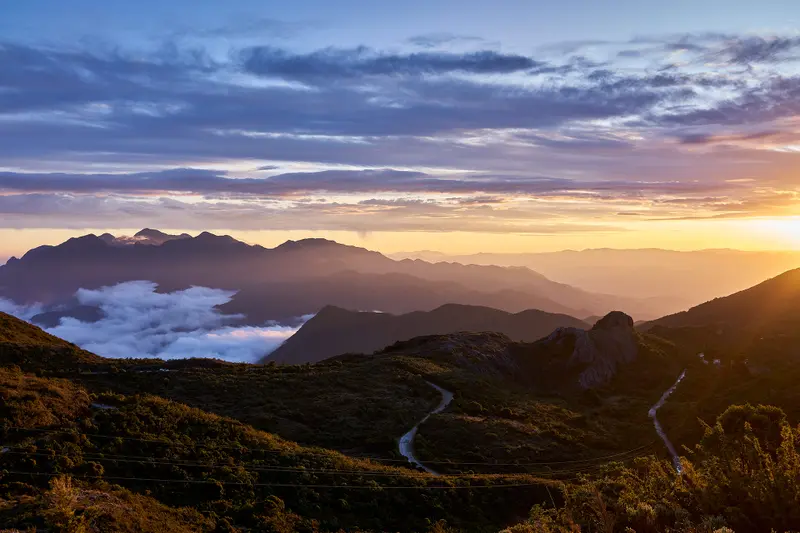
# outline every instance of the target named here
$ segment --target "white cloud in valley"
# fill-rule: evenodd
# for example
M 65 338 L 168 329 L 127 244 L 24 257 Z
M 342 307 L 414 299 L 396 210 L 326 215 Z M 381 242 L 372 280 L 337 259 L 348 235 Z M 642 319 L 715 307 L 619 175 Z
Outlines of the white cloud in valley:
M 234 362 L 255 362 L 272 351 L 299 328 L 273 324 L 258 326 L 239 326 L 244 316 L 224 314 L 217 307 L 230 301 L 236 292 L 204 287 L 195 287 L 167 293 L 157 292 L 157 284 L 147 281 L 132 281 L 93 290 L 81 289 L 75 294 L 79 304 L 101 308 L 105 316 L 97 322 L 91 323 L 68 317 L 62 318 L 59 325 L 46 331 L 102 356 L 115 358 L 138 357 L 156 357 L 166 359 L 198 357 L 216 358 Z M 6 301 L 0 303 L 0 308 L 22 318 L 30 318 L 38 308 L 34 306 L 24 307 Z M 303 322 L 310 317 L 302 317 Z

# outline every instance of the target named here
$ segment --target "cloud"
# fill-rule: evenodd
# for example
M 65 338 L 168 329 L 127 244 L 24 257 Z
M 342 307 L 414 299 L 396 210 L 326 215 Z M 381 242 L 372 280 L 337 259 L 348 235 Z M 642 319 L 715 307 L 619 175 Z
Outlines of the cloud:
M 99 322 L 85 323 L 73 318 L 63 318 L 58 326 L 48 329 L 49 333 L 65 339 L 99 355 L 116 358 L 128 358 L 157 357 L 167 359 L 198 357 L 216 358 L 236 362 L 255 362 L 276 348 L 299 328 L 276 325 L 266 325 L 262 327 L 237 326 L 243 317 L 236 315 L 224 315 L 216 308 L 230 300 L 235 292 L 202 287 L 196 287 L 170 293 L 156 293 L 156 284 L 145 281 L 133 281 L 94 290 L 81 289 L 75 294 L 79 304 L 101 308 L 105 315 Z M 30 318 L 33 308 L 10 307 L 12 314 L 24 318 Z
M 329 48 L 306 54 L 296 54 L 270 46 L 245 48 L 240 54 L 245 70 L 254 74 L 276 76 L 308 82 L 330 83 L 344 79 L 357 79 L 373 76 L 409 76 L 438 75 L 456 73 L 483 74 L 507 74 L 539 68 L 547 64 L 529 57 L 515 54 L 504 54 L 489 50 L 462 53 L 440 52 L 421 52 L 405 54 L 381 53 L 366 47 L 347 49 Z
M 172 36 L 176 38 L 217 38 L 232 39 L 252 37 L 266 37 L 284 39 L 295 37 L 304 30 L 309 29 L 314 25 L 310 23 L 290 22 L 274 19 L 257 17 L 233 20 L 227 24 L 212 26 L 206 28 L 190 27 L 181 28 L 173 32 Z
M 43 310 L 42 304 L 21 305 L 5 298 L 0 298 L 0 311 L 25 320 L 28 320 L 34 316 L 41 313 Z
M 581 219 L 571 205 L 590 196 L 609 213 L 631 212 L 630 201 L 643 208 L 671 196 L 721 196 L 737 202 L 749 193 L 725 181 L 756 176 L 758 185 L 787 189 L 800 155 L 796 150 L 798 125 L 784 122 L 800 113 L 800 82 L 792 61 L 796 36 L 700 34 L 637 37 L 624 41 L 585 42 L 539 49 L 533 54 L 500 52 L 493 44 L 457 35 L 417 36 L 414 49 L 402 42 L 396 49 L 322 47 L 308 52 L 274 44 L 254 46 L 261 22 L 256 21 L 247 38 L 230 40 L 228 50 L 208 52 L 202 39 L 185 36 L 154 51 L 78 45 L 62 48 L 7 42 L 0 45 L 0 172 L 0 225 L 60 227 L 96 221 L 106 226 L 120 208 L 130 219 L 170 222 L 165 226 L 195 228 L 204 219 L 220 228 L 264 227 L 375 230 L 449 228 L 460 215 L 468 227 L 501 231 L 549 230 L 548 223 L 565 214 Z M 338 195 L 329 205 L 302 208 L 299 204 L 321 194 Z M 464 195 L 460 200 L 412 203 L 427 194 Z M 395 205 L 357 204 L 370 197 L 403 196 Z M 538 198 L 528 215 L 516 214 L 512 205 Z M 473 196 L 499 197 L 500 204 L 469 199 Z M 458 211 L 474 207 L 492 215 L 482 222 L 477 212 Z
M 477 36 L 455 34 L 447 32 L 439 32 L 414 36 L 406 40 L 411 44 L 423 48 L 437 48 L 446 45 L 477 43 L 483 43 L 484 39 Z
M 233 178 L 223 172 L 200 169 L 181 168 L 145 173 L 117 174 L 49 174 L 0 172 L 0 191 L 33 192 L 94 193 L 98 192 L 115 193 L 161 194 L 180 193 L 206 195 L 288 196 L 312 193 L 372 193 L 376 192 L 425 193 L 478 193 L 543 195 L 576 191 L 618 191 L 623 192 L 642 191 L 663 192 L 696 191 L 704 186 L 698 184 L 656 180 L 632 182 L 608 180 L 584 181 L 543 176 L 515 175 L 499 175 L 476 173 L 436 175 L 423 172 L 391 169 L 341 170 L 286 173 L 264 178 Z M 0 211 L 15 204 L 13 196 L 0 196 Z
M 800 37 L 791 38 L 776 36 L 771 37 L 753 36 L 744 37 L 731 39 L 718 54 L 732 64 L 749 65 L 756 63 L 772 63 L 788 58 L 789 54 L 796 48 L 800 48 Z
M 742 134 L 730 134 L 726 135 L 699 133 L 685 134 L 679 137 L 679 142 L 683 144 L 692 145 L 702 145 L 726 143 L 767 140 L 778 137 L 782 133 L 778 131 L 763 131 L 759 132 Z

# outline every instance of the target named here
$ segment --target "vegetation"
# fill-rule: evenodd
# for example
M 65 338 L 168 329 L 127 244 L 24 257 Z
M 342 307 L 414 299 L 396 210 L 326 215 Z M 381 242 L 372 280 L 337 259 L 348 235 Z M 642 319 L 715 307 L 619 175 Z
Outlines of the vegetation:
M 117 483 L 136 493 L 146 495 L 171 508 L 192 506 L 219 529 L 225 524 L 259 530 L 299 531 L 374 530 L 424 530 L 440 520 L 466 531 L 491 531 L 525 514 L 530 505 L 559 495 L 559 484 L 524 476 L 455 477 L 441 478 L 345 456 L 327 449 L 303 447 L 237 422 L 153 396 L 100 395 L 92 399 L 86 391 L 66 381 L 32 376 L 15 369 L 0 369 L 3 426 L 0 435 L 6 449 L 0 456 L 0 493 L 5 494 L 5 508 L 23 527 L 47 525 L 47 517 L 34 511 L 49 498 L 44 491 L 49 478 L 69 476 L 76 480 Z M 75 510 L 86 500 L 80 493 L 73 498 Z M 117 493 L 102 498 L 123 498 Z M 96 490 L 90 485 L 80 490 Z
M 457 531 L 560 532 L 564 531 L 653 532 L 795 531 L 800 529 L 800 430 L 791 425 L 800 418 L 800 398 L 795 386 L 800 376 L 794 333 L 781 331 L 765 334 L 736 350 L 722 349 L 706 328 L 665 327 L 637 336 L 638 358 L 618 369 L 613 380 L 589 391 L 576 386 L 577 369 L 563 365 L 572 350 L 571 344 L 512 343 L 499 334 L 434 336 L 403 342 L 370 356 L 343 355 L 316 365 L 256 366 L 209 361 L 106 360 L 6 318 L 4 340 L 0 345 L 0 523 L 7 527 L 61 531 Z M 421 425 L 414 445 L 419 457 L 445 476 L 437 477 L 411 469 L 396 453 L 396 440 L 439 403 L 439 396 L 426 380 L 456 393 L 450 408 Z M 656 436 L 647 412 L 684 368 L 687 375 L 658 415 L 671 438 L 682 450 L 682 473 L 676 472 Z M 703 359 L 697 356 L 698 345 L 708 350 Z
M 49 369 L 62 371 L 68 369 L 74 369 L 102 363 L 105 359 L 82 349 L 68 342 L 47 333 L 37 327 L 15 318 L 0 311 L 0 365 L 14 365 L 39 370 Z
M 198 511 L 190 508 L 174 509 L 161 504 L 153 498 L 133 493 L 120 487 L 101 482 L 85 483 L 74 480 L 69 476 L 58 476 L 51 479 L 48 489 L 26 486 L 16 486 L 11 489 L 12 497 L 0 497 L 0 520 L 5 526 L 43 528 L 48 530 L 74 533 L 91 531 L 104 532 L 146 533 L 214 531 L 214 521 L 205 517 Z
M 773 531 L 797 531 L 800 523 L 800 428 L 792 428 L 782 410 L 773 407 L 731 406 L 717 420 L 714 426 L 706 426 L 703 439 L 682 462 L 682 472 L 678 473 L 668 462 L 645 457 L 629 467 L 610 467 L 601 475 L 584 478 L 567 489 L 565 507 L 558 509 L 534 508 L 528 520 L 505 531 L 509 533 L 586 531 L 695 532 L 734 531 L 738 533 Z

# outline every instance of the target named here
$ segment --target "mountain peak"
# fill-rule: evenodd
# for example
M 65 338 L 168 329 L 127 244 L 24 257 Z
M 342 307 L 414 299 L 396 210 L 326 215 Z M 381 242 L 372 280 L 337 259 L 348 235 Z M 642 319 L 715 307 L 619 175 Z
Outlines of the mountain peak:
M 245 244 L 239 241 L 228 235 L 217 235 L 207 231 L 204 231 L 191 240 L 198 242 L 217 243 L 238 243 Z
M 88 234 L 82 236 L 70 238 L 59 246 L 57 246 L 69 249 L 87 249 L 96 248 L 100 246 L 104 246 L 108 244 L 105 239 L 94 234 Z
M 286 251 L 291 250 L 307 250 L 316 249 L 324 247 L 345 247 L 347 246 L 332 240 L 321 238 L 308 238 L 295 241 L 296 240 L 288 240 L 276 247 L 275 250 L 282 250 Z
M 633 326 L 633 319 L 623 312 L 613 311 L 602 318 L 588 331 L 578 328 L 559 328 L 544 340 L 544 343 L 554 346 L 564 345 L 568 341 L 572 347 L 572 353 L 569 358 L 569 365 L 582 369 L 577 379 L 579 384 L 584 390 L 604 385 L 611 381 L 616 374 L 619 366 L 634 361 L 638 354 L 638 338 Z
M 328 304 L 323 307 L 315 314 L 315 318 L 318 317 L 328 317 L 342 315 L 349 315 L 358 311 L 353 311 L 334 305 Z
M 592 330 L 609 330 L 618 328 L 633 329 L 634 321 L 632 317 L 621 311 L 612 311 L 597 321 L 592 328 Z
M 154 238 L 158 238 L 169 237 L 169 235 L 159 230 L 148 228 L 144 228 L 135 234 L 134 237 Z

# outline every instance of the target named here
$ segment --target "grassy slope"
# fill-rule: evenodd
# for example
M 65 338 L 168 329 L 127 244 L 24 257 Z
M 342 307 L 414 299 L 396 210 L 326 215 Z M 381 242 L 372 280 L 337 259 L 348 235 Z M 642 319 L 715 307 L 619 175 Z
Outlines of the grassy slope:
M 783 409 L 792 421 L 800 421 L 800 396 L 796 384 L 800 378 L 800 269 L 796 269 L 729 296 L 712 300 L 681 313 L 661 318 L 643 327 L 675 343 L 690 360 L 686 376 L 660 414 L 663 425 L 676 443 L 689 445 L 702 437 L 696 418 L 711 422 L 731 404 L 742 403 L 775 405 Z M 707 365 L 696 354 L 703 352 Z
M 215 521 L 190 508 L 173 508 L 163 505 L 153 498 L 134 493 L 125 489 L 102 482 L 80 482 L 68 476 L 52 478 L 49 487 L 24 487 L 16 486 L 6 495 L 0 498 L 0 522 L 7 527 L 19 528 L 24 532 L 28 527 L 52 531 L 87 531 L 123 533 L 161 533 L 165 531 L 180 533 L 214 531 Z
M 17 365 L 23 367 L 29 366 L 38 369 L 58 369 L 75 368 L 79 366 L 103 363 L 105 359 L 81 349 L 70 343 L 47 333 L 39 328 L 5 313 L 0 312 L 0 365 Z
M 680 373 L 681 363 L 674 360 L 670 346 L 659 339 L 643 336 L 638 360 L 619 370 L 616 379 L 601 389 L 578 391 L 559 385 L 562 392 L 548 391 L 544 383 L 558 381 L 555 376 L 541 375 L 539 361 L 546 357 L 565 357 L 566 354 L 542 353 L 552 348 L 534 344 L 512 345 L 523 362 L 513 377 L 478 371 L 470 367 L 452 363 L 452 355 L 417 357 L 399 356 L 409 368 L 455 393 L 455 401 L 446 412 L 430 419 L 421 427 L 418 447 L 422 458 L 435 462 L 482 463 L 467 465 L 438 464 L 442 471 L 528 471 L 540 474 L 563 470 L 566 476 L 572 475 L 572 467 L 535 464 L 596 458 L 643 447 L 637 454 L 662 452 L 647 414 L 649 409 Z M 502 468 L 493 463 L 511 465 Z
M 0 369 L 2 440 L 10 450 L 0 456 L 1 469 L 27 475 L 6 474 L 0 479 L 1 491 L 15 493 L 15 513 L 27 504 L 22 496 L 42 490 L 51 473 L 70 474 L 81 480 L 118 483 L 139 494 L 146 493 L 169 507 L 192 506 L 212 518 L 259 530 L 282 505 L 297 516 L 297 530 L 312 530 L 317 522 L 322 530 L 357 529 L 383 530 L 426 529 L 427 520 L 445 520 L 468 531 L 492 530 L 525 514 L 527 507 L 548 497 L 543 483 L 528 477 L 453 478 L 445 480 L 346 456 L 329 450 L 303 447 L 234 421 L 153 396 L 104 395 L 95 399 L 116 409 L 92 409 L 89 393 L 69 381 L 35 377 L 16 370 Z M 533 486 L 491 489 L 411 490 L 391 487 L 462 486 L 520 483 Z
M 455 392 L 455 401 L 445 413 L 430 418 L 421 428 L 416 446 L 422 457 L 434 461 L 516 463 L 569 460 L 618 453 L 654 441 L 654 433 L 646 412 L 681 371 L 658 362 L 654 378 L 645 379 L 652 358 L 645 357 L 640 366 L 624 371 L 635 376 L 622 379 L 622 386 L 613 384 L 601 391 L 563 394 L 543 392 L 537 384 L 548 379 L 536 376 L 538 353 L 526 355 L 533 363 L 510 374 L 493 367 L 493 356 L 486 359 L 487 368 L 460 364 L 461 350 L 469 347 L 423 350 L 404 347 L 371 356 L 345 356 L 314 365 L 286 366 L 217 365 L 206 368 L 188 366 L 161 373 L 120 372 L 87 374 L 62 373 L 96 393 L 109 392 L 154 394 L 235 419 L 294 441 L 338 449 L 353 454 L 367 454 L 396 459 L 396 440 L 438 404 L 439 394 L 425 383 L 426 379 Z M 495 473 L 499 469 L 491 465 L 471 470 Z M 484 345 L 482 353 L 491 353 L 493 348 Z
M 502 336 L 473 335 L 463 339 L 457 336 L 435 336 L 421 348 L 416 341 L 402 343 L 374 356 L 343 356 L 316 365 L 280 366 L 237 365 L 205 360 L 164 362 L 160 361 L 124 361 L 95 358 L 85 364 L 56 365 L 65 358 L 49 358 L 39 367 L 38 354 L 27 359 L 22 369 L 75 380 L 93 393 L 152 394 L 239 421 L 296 442 L 342 450 L 351 455 L 367 455 L 399 460 L 395 440 L 421 419 L 438 403 L 439 395 L 424 380 L 435 382 L 455 392 L 455 401 L 446 412 L 429 419 L 421 428 L 416 445 L 421 458 L 434 462 L 491 463 L 486 465 L 444 466 L 438 469 L 449 472 L 474 471 L 488 473 L 525 471 L 550 474 L 541 468 L 497 467 L 495 463 L 523 464 L 592 458 L 629 450 L 655 440 L 646 410 L 671 383 L 681 368 L 665 371 L 664 361 L 648 356 L 624 371 L 620 386 L 613 384 L 604 390 L 585 393 L 545 392 L 560 387 L 559 382 L 542 369 L 540 361 L 568 357 L 569 346 L 564 353 L 539 353 L 535 345 L 511 344 Z M 522 353 L 515 355 L 521 366 L 510 371 L 502 366 L 508 346 Z M 655 366 L 654 377 L 646 377 Z

